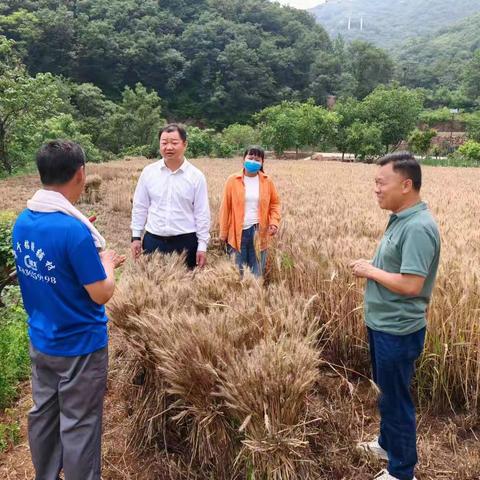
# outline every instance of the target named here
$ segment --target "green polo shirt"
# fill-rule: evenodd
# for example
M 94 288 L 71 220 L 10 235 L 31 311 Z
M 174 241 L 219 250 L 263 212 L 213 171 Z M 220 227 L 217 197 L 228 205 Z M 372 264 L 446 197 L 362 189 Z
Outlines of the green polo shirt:
M 368 279 L 364 301 L 365 318 L 367 326 L 374 330 L 380 331 L 396 335 L 406 335 L 417 331 L 426 326 L 426 309 L 431 296 L 438 267 L 440 252 L 440 237 L 437 225 L 425 203 L 421 202 L 412 207 L 391 216 L 387 228 L 373 259 L 373 265 L 387 272 L 419 275 L 425 278 L 424 286 L 420 294 L 414 297 L 397 294 L 391 291 L 374 281 Z

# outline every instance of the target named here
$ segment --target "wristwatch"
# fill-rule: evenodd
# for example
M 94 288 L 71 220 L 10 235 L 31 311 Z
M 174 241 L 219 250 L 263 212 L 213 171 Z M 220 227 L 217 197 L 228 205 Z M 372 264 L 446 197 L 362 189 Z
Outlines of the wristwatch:
M 138 241 L 142 240 L 141 239 L 141 237 L 132 236 L 131 238 L 131 242 L 139 240 Z

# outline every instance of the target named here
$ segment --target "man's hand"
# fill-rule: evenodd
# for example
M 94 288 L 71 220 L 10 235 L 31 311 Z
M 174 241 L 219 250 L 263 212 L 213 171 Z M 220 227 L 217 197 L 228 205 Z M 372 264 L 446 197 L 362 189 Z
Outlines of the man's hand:
M 352 272 L 356 277 L 370 279 L 372 278 L 372 275 L 376 268 L 372 265 L 370 261 L 365 259 L 360 259 L 351 263 L 350 266 L 352 268 Z
M 110 265 L 115 269 L 121 266 L 124 262 L 126 258 L 125 255 L 121 255 L 117 254 L 114 250 L 106 250 L 99 253 L 102 263 L 109 265 Z
M 412 274 L 392 273 L 373 266 L 368 260 L 360 259 L 350 264 L 353 274 L 357 277 L 373 280 L 392 292 L 402 295 L 412 297 L 420 295 L 424 285 L 425 279 L 423 276 Z
M 139 258 L 142 252 L 142 247 L 141 240 L 135 240 L 131 242 L 131 248 L 132 258 L 135 260 Z
M 206 252 L 201 251 L 197 251 L 196 256 L 196 266 L 199 268 L 203 268 L 206 264 Z
M 114 293 L 115 285 L 115 276 L 114 269 L 115 269 L 122 265 L 126 257 L 123 255 L 119 255 L 113 250 L 106 250 L 99 253 L 100 258 L 106 274 L 107 278 L 84 286 L 92 300 L 96 303 L 100 305 L 107 303 Z
M 276 235 L 278 231 L 278 227 L 275 225 L 269 225 L 268 229 L 268 233 L 270 236 L 274 236 Z

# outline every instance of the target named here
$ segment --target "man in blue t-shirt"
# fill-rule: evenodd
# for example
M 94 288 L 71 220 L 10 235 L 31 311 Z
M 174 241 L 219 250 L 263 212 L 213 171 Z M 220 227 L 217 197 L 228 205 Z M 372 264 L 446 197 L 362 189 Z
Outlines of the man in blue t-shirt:
M 19 282 L 28 319 L 32 368 L 32 393 L 34 406 L 29 414 L 28 430 L 31 453 L 37 480 L 57 480 L 63 467 L 66 480 L 101 480 L 101 438 L 103 403 L 107 377 L 108 351 L 107 321 L 104 305 L 114 293 L 114 269 L 123 263 L 124 258 L 109 250 L 98 252 L 105 241 L 73 205 L 78 201 L 85 184 L 85 155 L 80 146 L 70 141 L 54 141 L 46 144 L 38 151 L 36 160 L 43 188 L 38 191 L 18 218 L 13 229 L 12 241 Z

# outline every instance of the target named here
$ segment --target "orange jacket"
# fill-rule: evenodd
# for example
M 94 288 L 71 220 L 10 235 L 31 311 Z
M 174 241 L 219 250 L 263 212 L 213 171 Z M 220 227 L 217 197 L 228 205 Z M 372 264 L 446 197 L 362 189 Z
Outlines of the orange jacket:
M 225 240 L 236 250 L 240 250 L 245 211 L 245 187 L 243 178 L 245 173 L 242 172 L 229 176 L 225 185 L 220 211 L 220 239 Z M 266 250 L 269 241 L 268 228 L 271 225 L 279 226 L 280 220 L 280 201 L 277 191 L 271 178 L 262 172 L 259 172 L 259 222 L 260 250 Z

